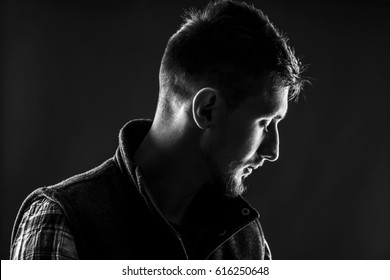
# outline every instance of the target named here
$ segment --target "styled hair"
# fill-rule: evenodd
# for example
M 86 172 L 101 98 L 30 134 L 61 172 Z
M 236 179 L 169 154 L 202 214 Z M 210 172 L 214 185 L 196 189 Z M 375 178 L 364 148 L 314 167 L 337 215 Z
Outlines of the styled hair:
M 289 87 L 289 100 L 297 98 L 304 82 L 301 76 L 300 62 L 295 56 L 293 51 L 288 45 L 288 39 L 276 29 L 263 12 L 252 5 L 232 0 L 211 1 L 203 10 L 189 9 L 184 16 L 184 22 L 180 28 L 168 41 L 162 60 L 160 71 L 160 99 L 162 94 L 173 94 L 180 99 L 186 99 L 193 95 L 196 88 L 208 86 L 224 91 L 228 106 L 235 108 L 247 96 L 250 84 L 259 78 L 269 75 L 276 82 L 278 86 Z

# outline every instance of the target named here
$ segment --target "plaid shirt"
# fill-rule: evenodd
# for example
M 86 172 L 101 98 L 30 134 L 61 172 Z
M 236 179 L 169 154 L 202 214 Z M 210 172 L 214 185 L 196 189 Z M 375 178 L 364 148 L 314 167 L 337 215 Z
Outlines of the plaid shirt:
M 68 222 L 62 210 L 58 204 L 46 198 L 43 198 L 34 202 L 24 214 L 21 222 L 18 228 L 15 240 L 11 248 L 11 259 L 52 259 L 56 260 L 67 259 L 78 259 L 78 256 L 73 237 L 69 227 Z

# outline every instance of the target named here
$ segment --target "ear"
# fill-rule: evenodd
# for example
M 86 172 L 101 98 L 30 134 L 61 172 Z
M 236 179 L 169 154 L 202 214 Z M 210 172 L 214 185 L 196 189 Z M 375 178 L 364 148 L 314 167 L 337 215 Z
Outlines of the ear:
M 217 121 L 217 117 L 220 112 L 222 104 L 220 95 L 219 95 L 218 91 L 212 88 L 203 88 L 197 92 L 192 101 L 192 110 L 193 118 L 195 122 L 200 129 L 205 129 L 213 125 Z

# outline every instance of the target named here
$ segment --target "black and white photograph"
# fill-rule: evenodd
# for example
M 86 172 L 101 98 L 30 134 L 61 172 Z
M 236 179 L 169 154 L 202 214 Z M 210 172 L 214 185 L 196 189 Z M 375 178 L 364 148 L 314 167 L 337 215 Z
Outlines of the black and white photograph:
M 1 260 L 390 260 L 389 110 L 390 46 L 390 2 L 386 0 L 354 1 L 222 0 L 46 1 L 6 0 L 2 2 L 1 111 L 1 142 L 0 188 L 1 222 L 0 250 Z

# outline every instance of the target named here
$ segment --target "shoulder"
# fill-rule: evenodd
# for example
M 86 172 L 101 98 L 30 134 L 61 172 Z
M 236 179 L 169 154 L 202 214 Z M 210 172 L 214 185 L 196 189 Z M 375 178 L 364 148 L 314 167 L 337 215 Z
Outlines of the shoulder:
M 109 199 L 109 194 L 113 190 L 109 190 L 121 184 L 118 182 L 123 180 L 117 167 L 113 159 L 109 159 L 99 166 L 81 174 L 72 177 L 54 185 L 39 188 L 29 194 L 22 204 L 15 221 L 11 240 L 14 241 L 16 232 L 23 217 L 28 213 L 32 213 L 36 210 L 43 211 L 53 211 L 59 208 L 69 221 L 71 220 L 75 210 L 79 208 L 83 209 L 90 204 L 97 203 Z
M 45 197 L 41 197 L 33 202 L 25 211 L 23 215 L 24 218 L 27 218 L 36 219 L 42 216 L 47 215 L 62 215 L 63 213 L 60 206 L 55 202 Z
M 66 193 L 71 191 L 75 188 L 83 187 L 85 189 L 92 187 L 97 187 L 106 186 L 114 181 L 112 180 L 117 180 L 119 175 L 119 171 L 112 159 L 109 159 L 102 164 L 86 172 L 76 175 L 65 180 L 57 184 L 47 187 L 42 188 L 42 191 L 47 194 Z
M 60 206 L 55 202 L 44 197 L 34 201 L 25 211 L 17 228 L 14 241 L 11 245 L 11 259 L 73 259 L 77 258 L 77 254 L 72 235 L 66 218 Z
M 87 202 L 92 205 L 96 203 L 104 204 L 109 202 L 112 198 L 112 196 L 117 195 L 124 187 L 126 178 L 116 164 L 113 159 L 109 159 L 101 165 L 86 172 L 76 175 L 57 184 L 50 186 L 41 188 L 37 190 L 35 196 L 44 196 L 56 202 L 64 207 L 71 205 L 76 208 L 85 208 Z M 69 209 L 64 209 L 67 214 Z

